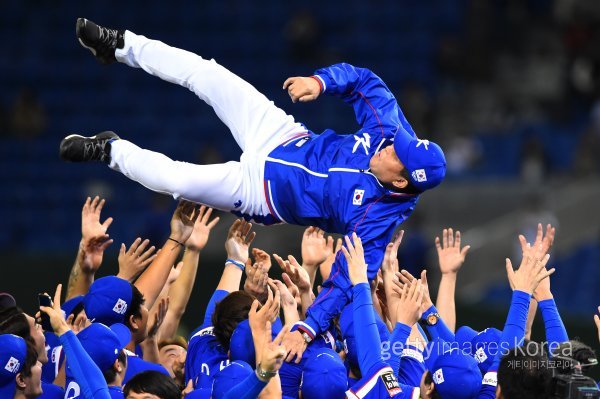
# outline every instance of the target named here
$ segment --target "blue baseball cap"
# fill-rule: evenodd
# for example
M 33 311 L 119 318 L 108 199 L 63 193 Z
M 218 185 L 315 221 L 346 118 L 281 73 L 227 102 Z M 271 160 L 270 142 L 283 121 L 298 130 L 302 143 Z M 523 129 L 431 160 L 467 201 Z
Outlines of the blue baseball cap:
M 409 173 L 409 178 L 412 184 L 419 190 L 424 191 L 433 188 L 441 183 L 445 176 L 446 170 L 446 162 L 444 154 L 442 150 L 438 144 L 425 140 L 421 140 L 411 135 L 400 126 L 398 131 L 395 135 L 393 144 L 396 154 Z
M 471 354 L 478 363 L 481 373 L 483 374 L 487 373 L 500 349 L 500 341 L 502 333 L 501 331 L 495 328 L 487 328 L 476 335 L 471 342 L 473 351 Z
M 347 389 L 347 371 L 341 359 L 337 353 L 331 349 L 327 348 L 321 348 L 308 358 L 303 368 L 301 387 L 302 395 L 303 399 L 324 399 L 344 397 Z
M 234 361 L 217 373 L 214 378 L 212 394 L 213 399 L 222 399 L 230 389 L 243 381 L 246 377 L 254 372 L 253 368 L 248 363 L 241 361 Z
M 346 354 L 346 359 L 349 364 L 354 367 L 359 367 L 357 348 L 354 331 L 353 314 L 353 307 L 351 302 L 345 306 L 340 316 L 339 323 L 344 345 L 344 350 Z M 381 342 L 389 341 L 389 332 L 386 325 L 375 311 L 375 318 Z
M 76 307 L 82 303 L 84 299 L 84 295 L 80 295 L 72 298 L 64 302 L 61 306 L 66 318 L 71 314 Z
M 425 363 L 432 376 L 433 381 L 436 389 L 442 398 L 447 399 L 469 399 L 476 398 L 480 390 L 482 383 L 482 375 L 478 365 L 474 358 L 448 343 L 439 339 L 428 342 L 426 353 Z
M 123 348 L 131 341 L 131 333 L 128 327 L 119 323 L 113 325 L 109 327 L 100 323 L 94 323 L 89 326 L 80 332 L 77 336 L 83 348 L 102 372 L 109 370 L 115 362 Z
M 463 326 L 458 328 L 455 334 L 455 341 L 458 345 L 458 348 L 465 352 L 472 354 L 471 346 L 471 342 L 475 336 L 477 336 L 478 332 L 470 327 L 468 326 Z
M 255 367 L 255 362 L 256 356 L 255 349 L 250 326 L 249 325 L 249 320 L 247 319 L 239 323 L 232 334 L 230 340 L 230 360 L 234 361 L 239 360 L 249 364 L 251 367 Z M 272 324 L 272 338 L 274 339 L 282 328 L 281 322 Z
M 93 322 L 98 322 L 107 325 L 111 325 L 117 323 L 124 323 L 125 319 L 125 314 L 131 304 L 133 292 L 130 282 L 114 276 L 108 276 L 96 280 L 91 286 L 88 293 L 84 298 L 84 308 L 88 318 Z
M 27 345 L 24 339 L 18 336 L 11 334 L 0 335 L 0 398 L 13 398 L 16 391 L 16 376 L 22 369 L 25 364 L 27 353 Z

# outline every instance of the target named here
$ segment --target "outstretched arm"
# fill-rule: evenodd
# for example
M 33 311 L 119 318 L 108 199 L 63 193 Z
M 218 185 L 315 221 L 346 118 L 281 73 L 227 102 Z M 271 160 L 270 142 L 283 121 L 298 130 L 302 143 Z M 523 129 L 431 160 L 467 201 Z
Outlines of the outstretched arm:
M 102 223 L 100 223 L 100 216 L 105 200 L 96 196 L 93 200 L 88 196 L 82 210 L 81 226 L 82 228 L 82 235 L 76 259 L 71 271 L 68 282 L 66 294 L 66 301 L 76 296 L 86 294 L 94 280 L 95 273 L 101 265 L 103 257 L 104 251 L 113 241 L 106 232 L 113 220 L 110 216 Z
M 347 103 L 353 106 L 357 121 L 362 128 L 379 132 L 385 130 L 398 131 L 416 137 L 412 128 L 404 116 L 393 95 L 383 81 L 374 73 L 368 69 L 356 67 L 346 63 L 341 63 L 317 70 L 312 77 L 292 77 L 287 79 L 284 85 L 293 101 L 311 101 L 315 99 L 322 93 L 339 96 Z

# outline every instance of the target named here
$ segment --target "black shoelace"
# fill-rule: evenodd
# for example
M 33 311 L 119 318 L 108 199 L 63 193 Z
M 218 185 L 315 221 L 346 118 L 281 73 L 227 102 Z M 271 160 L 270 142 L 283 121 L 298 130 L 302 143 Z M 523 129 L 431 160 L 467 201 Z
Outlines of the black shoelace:
M 118 37 L 118 33 L 116 30 L 100 27 L 99 30 L 99 40 L 104 44 L 108 46 L 112 49 L 116 48 L 117 44 Z
M 97 142 L 91 141 L 84 143 L 84 159 L 95 159 L 104 160 L 105 154 L 105 148 L 108 140 L 102 140 L 104 141 Z

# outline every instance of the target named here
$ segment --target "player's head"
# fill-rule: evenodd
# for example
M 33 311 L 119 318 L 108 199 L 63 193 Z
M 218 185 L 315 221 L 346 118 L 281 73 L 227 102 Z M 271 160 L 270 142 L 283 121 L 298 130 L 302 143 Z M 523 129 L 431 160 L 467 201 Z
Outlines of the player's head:
M 171 378 L 160 372 L 156 371 L 145 371 L 134 376 L 125 386 L 123 392 L 126 398 L 131 399 L 144 399 L 148 398 L 169 399 L 181 399 L 181 390 Z
M 103 373 L 106 381 L 109 385 L 116 382 L 120 383 L 125 373 L 127 365 L 127 357 L 124 349 L 131 339 L 131 333 L 128 327 L 122 324 L 118 323 L 108 327 L 100 323 L 94 323 L 89 326 L 80 332 L 77 336 L 83 348 L 98 367 Z M 118 381 L 116 377 L 121 377 Z
M 496 397 L 506 399 L 533 399 L 549 397 L 552 376 L 552 372 L 548 365 L 548 358 L 543 353 L 543 349 L 532 350 L 531 348 L 536 346 L 531 343 L 523 347 L 519 347 L 512 350 L 502 358 L 497 374 L 497 384 Z
M 550 348 L 553 358 L 558 356 L 562 358 L 572 359 L 578 362 L 582 372 L 586 376 L 594 366 L 598 365 L 598 359 L 593 349 L 581 341 L 575 340 L 572 340 L 561 343 L 556 348 Z
M 443 151 L 436 143 L 425 140 L 420 140 L 403 131 L 396 134 L 393 145 L 384 148 L 372 157 L 369 165 L 372 173 L 385 185 L 394 190 L 413 194 L 420 193 L 439 185 L 445 176 L 446 168 L 446 161 Z
M 35 320 L 34 318 L 27 314 L 17 307 L 11 307 L 0 311 L 0 334 L 13 334 L 23 338 L 31 342 L 37 351 L 39 361 L 44 364 L 48 362 L 48 356 L 46 350 L 46 340 L 41 327 Z
M 253 368 L 245 362 L 241 361 L 233 361 L 215 375 L 213 386 L 212 397 L 214 399 L 222 399 L 231 388 L 240 383 L 249 375 L 253 373 Z
M 243 291 L 236 291 L 229 294 L 218 303 L 212 316 L 213 332 L 220 344 L 227 350 L 229 349 L 230 339 L 235 329 L 241 321 L 248 319 L 248 314 L 254 299 L 251 295 Z
M 478 363 L 481 373 L 484 374 L 489 370 L 497 353 L 501 350 L 500 345 L 501 331 L 495 328 L 488 328 L 480 332 L 474 330 L 467 326 L 463 326 L 456 331 L 456 341 L 458 349 L 472 356 Z
M 481 388 L 482 382 L 482 376 L 477 363 L 474 358 L 445 342 L 441 340 L 437 339 L 428 343 L 426 351 L 425 364 L 427 368 L 422 377 L 420 385 L 422 398 L 433 399 L 441 398 L 444 399 L 472 399 L 476 398 Z
M 28 398 L 34 398 L 42 395 L 41 378 L 42 369 L 41 364 L 38 360 L 37 350 L 30 342 L 26 341 L 21 337 L 11 334 L 2 334 L 0 338 L 0 397 L 10 399 L 14 398 L 17 392 L 22 396 Z
M 180 336 L 177 336 L 172 338 L 161 340 L 158 345 L 159 349 L 159 362 L 169 373 L 171 377 L 183 383 L 185 362 L 187 354 L 187 344 L 186 339 Z
M 331 349 L 327 348 L 322 348 L 311 354 L 305 363 L 302 372 L 302 386 L 301 384 L 302 399 L 315 399 L 338 398 L 343 397 L 347 389 L 347 371 L 341 359 L 337 353 Z
M 136 343 L 142 342 L 146 337 L 146 326 L 148 318 L 148 310 L 145 305 L 145 300 L 141 293 L 134 285 L 127 281 L 113 276 L 99 278 L 92 284 L 88 293 L 83 300 L 84 308 L 88 318 L 94 322 L 98 322 L 107 325 L 118 323 L 124 324 L 131 330 L 132 338 Z

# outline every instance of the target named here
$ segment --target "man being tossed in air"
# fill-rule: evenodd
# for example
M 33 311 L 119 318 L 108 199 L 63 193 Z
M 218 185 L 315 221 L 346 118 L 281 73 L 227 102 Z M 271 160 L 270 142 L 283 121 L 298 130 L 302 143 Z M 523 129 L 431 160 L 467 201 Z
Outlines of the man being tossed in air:
M 162 154 L 140 148 L 108 131 L 89 137 L 70 135 L 61 141 L 60 154 L 63 159 L 76 162 L 99 160 L 152 190 L 224 210 L 265 225 L 284 223 L 318 227 L 328 232 L 348 235 L 354 232 L 363 239 L 369 279 L 374 279 L 381 264 L 386 246 L 396 227 L 410 215 L 421 193 L 438 185 L 445 176 L 446 162 L 441 148 L 436 143 L 418 139 L 392 94 L 383 81 L 370 70 L 343 63 L 320 69 L 311 77 L 291 77 L 283 83 L 293 101 L 313 101 L 321 94 L 336 95 L 353 107 L 361 129 L 353 135 L 339 135 L 330 129 L 316 135 L 281 110 L 249 84 L 212 60 L 206 60 L 197 55 L 130 32 L 101 27 L 81 17 L 77 22 L 77 37 L 104 64 L 118 61 L 189 89 L 213 108 L 220 119 L 227 125 L 243 152 L 240 161 L 214 165 L 198 165 L 174 161 Z M 339 253 L 329 278 L 323 285 L 323 289 L 309 310 L 306 320 L 298 324 L 293 332 L 286 337 L 286 347 L 291 348 L 288 360 L 301 355 L 307 343 L 319 333 L 327 329 L 331 321 L 352 297 L 345 259 Z

